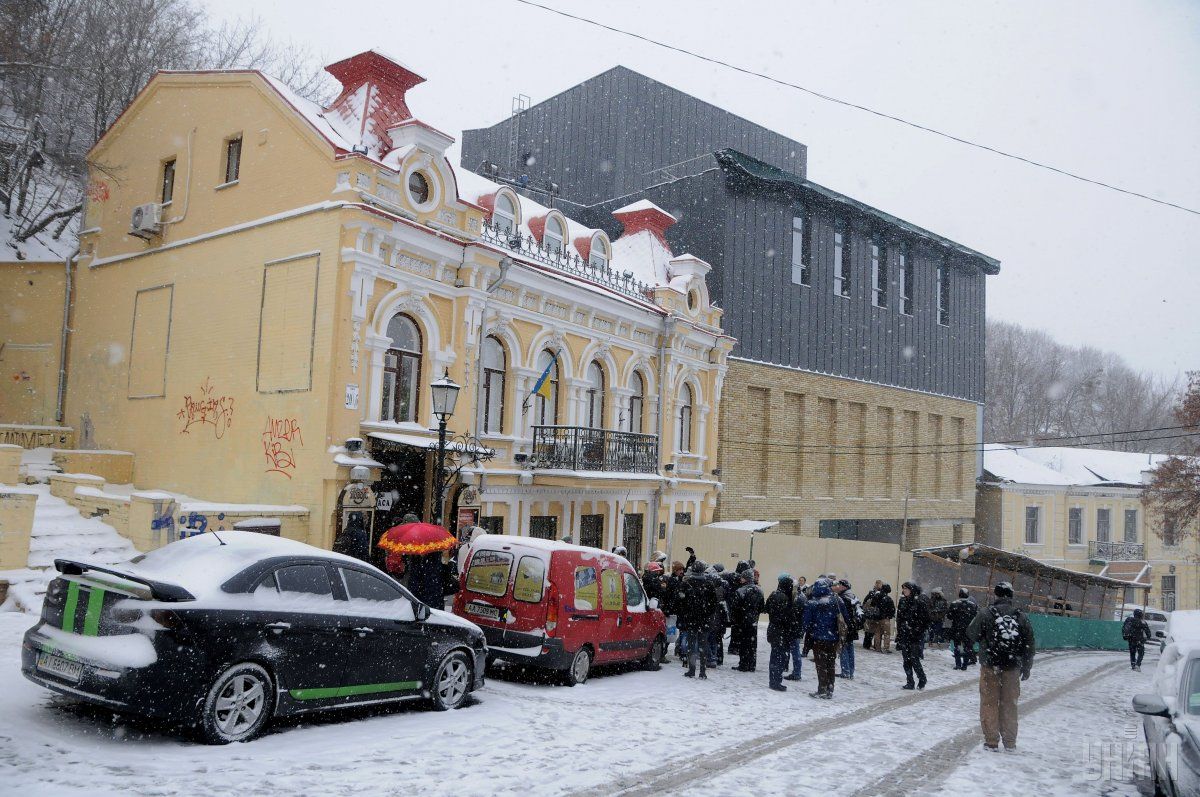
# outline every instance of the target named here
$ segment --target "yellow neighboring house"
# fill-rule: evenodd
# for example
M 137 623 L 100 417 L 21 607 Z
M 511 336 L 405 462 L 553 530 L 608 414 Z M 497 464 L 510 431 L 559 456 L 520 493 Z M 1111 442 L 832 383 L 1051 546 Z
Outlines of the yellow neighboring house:
M 709 304 L 703 261 L 670 253 L 662 232 L 675 220 L 647 202 L 614 213 L 626 231 L 615 241 L 503 186 L 454 169 L 444 153 L 454 139 L 410 115 L 405 94 L 424 79 L 391 57 L 370 50 L 327 67 L 344 88 L 329 108 L 319 108 L 258 71 L 161 72 L 152 79 L 89 154 L 94 165 L 74 282 L 65 419 L 85 427 L 97 446 L 135 453 L 135 486 L 175 491 L 208 501 L 307 507 L 307 541 L 328 548 L 339 530 L 341 497 L 355 463 L 368 464 L 379 503 L 374 528 L 386 529 L 407 512 L 434 517 L 431 383 L 446 375 L 462 388 L 450 424 L 452 464 L 461 467 L 447 493 L 445 518 L 513 534 L 564 537 L 606 547 L 625 543 L 635 563 L 666 543 L 675 524 L 710 520 L 717 492 L 715 423 L 731 339 L 721 333 L 720 311 Z
M 57 427 L 59 404 L 59 367 L 62 344 L 65 262 L 74 245 L 74 236 L 65 236 L 63 241 L 42 241 L 39 236 L 19 246 L 19 251 L 0 246 L 0 356 L 0 425 L 19 424 L 25 427 Z M 31 438 L 26 430 L 0 429 L 0 442 L 18 442 Z M 5 231 L 0 217 L 0 234 Z
M 1196 533 L 1164 526 L 1161 518 L 1149 514 L 1141 498 L 1144 473 L 1166 457 L 1159 455 L 1068 447 L 1017 448 L 990 444 L 984 452 L 984 475 L 978 487 L 976 523 L 978 541 L 1065 568 L 1099 574 L 1150 587 L 1149 604 L 1168 611 L 1200 608 L 1200 545 Z M 1141 590 L 1129 590 L 1128 600 L 1141 603 Z

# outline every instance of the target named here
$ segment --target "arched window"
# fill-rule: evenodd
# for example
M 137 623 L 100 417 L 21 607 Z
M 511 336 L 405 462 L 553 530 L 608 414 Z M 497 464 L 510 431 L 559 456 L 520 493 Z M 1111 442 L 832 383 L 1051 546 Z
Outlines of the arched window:
M 543 246 L 548 250 L 555 252 L 563 252 L 565 237 L 565 230 L 562 222 L 556 215 L 552 214 L 546 220 L 543 237 Z
M 413 319 L 403 314 L 396 314 L 388 323 L 387 334 L 393 343 L 385 354 L 384 361 L 381 419 L 385 421 L 412 422 L 417 420 L 422 346 L 420 331 Z
M 515 204 L 508 194 L 501 192 L 496 196 L 493 217 L 493 224 L 499 230 L 508 234 L 515 232 L 517 224 L 517 217 Z
M 607 241 L 602 235 L 597 234 L 593 237 L 588 259 L 591 266 L 602 269 L 608 266 L 610 258 L 610 254 Z
M 590 428 L 604 428 L 604 416 L 605 392 L 603 368 L 598 362 L 592 361 L 587 370 L 586 417 L 586 425 Z
M 645 382 L 639 373 L 634 371 L 631 384 L 632 394 L 630 398 L 629 415 L 627 427 L 629 432 L 636 433 L 642 433 L 645 396 Z
M 682 452 L 690 452 L 692 447 L 692 429 L 693 393 L 690 385 L 685 383 L 681 392 L 680 398 L 679 423 L 678 450 Z
M 500 341 L 494 337 L 489 336 L 484 339 L 482 354 L 483 376 L 482 388 L 483 392 L 481 427 L 484 433 L 503 434 L 503 425 L 506 359 L 504 348 Z
M 535 425 L 558 425 L 559 372 L 557 360 L 551 352 L 544 349 L 538 357 L 537 368 L 539 377 L 550 367 L 547 379 L 549 398 L 539 393 L 535 396 Z

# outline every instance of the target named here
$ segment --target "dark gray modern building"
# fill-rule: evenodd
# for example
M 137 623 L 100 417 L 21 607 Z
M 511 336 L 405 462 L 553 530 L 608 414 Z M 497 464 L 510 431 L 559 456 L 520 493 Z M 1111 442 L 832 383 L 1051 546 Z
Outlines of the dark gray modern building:
M 534 197 L 617 237 L 611 210 L 647 198 L 679 219 L 665 234 L 674 253 L 688 252 L 712 264 L 708 285 L 714 301 L 725 310 L 724 329 L 739 340 L 732 355 L 741 361 L 897 388 L 927 396 L 957 399 L 974 406 L 965 445 L 977 443 L 984 395 L 985 280 L 1000 271 L 997 260 L 806 179 L 806 146 L 624 67 L 615 67 L 488 128 L 464 131 L 462 166 L 514 183 Z M 876 441 L 882 447 L 899 439 L 951 441 L 941 423 L 958 424 L 967 410 L 904 409 L 906 400 L 855 399 L 855 393 L 801 385 L 794 390 L 831 394 L 843 409 L 841 428 L 834 419 L 830 446 L 846 440 Z M 813 498 L 867 496 L 876 475 L 894 496 L 902 480 L 862 462 L 863 475 L 840 493 L 834 485 L 811 488 Z M 850 529 L 825 536 L 858 536 L 858 522 L 900 517 L 850 508 L 820 517 Z M 737 395 L 723 398 L 722 440 L 730 426 L 758 425 Z M 914 417 L 910 430 L 875 428 L 872 413 L 886 405 L 905 420 Z M 908 470 L 908 495 L 924 489 L 920 463 Z M 721 464 L 736 495 L 738 476 L 727 474 L 731 461 L 723 454 Z M 970 522 L 971 511 L 954 514 L 956 528 Z M 802 499 L 806 480 L 787 493 Z M 749 480 L 747 496 L 760 492 Z

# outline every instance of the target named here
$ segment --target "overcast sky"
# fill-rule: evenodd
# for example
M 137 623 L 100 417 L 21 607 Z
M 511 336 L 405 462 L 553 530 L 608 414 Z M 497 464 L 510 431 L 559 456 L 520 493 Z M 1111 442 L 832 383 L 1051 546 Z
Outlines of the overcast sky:
M 327 63 L 375 46 L 386 50 L 429 79 L 409 95 L 414 114 L 449 133 L 490 125 L 508 116 L 514 94 L 525 93 L 536 103 L 616 64 L 625 65 L 807 144 L 809 178 L 1002 260 L 1002 274 L 988 279 L 988 316 L 1043 329 L 1062 342 L 1116 351 L 1133 365 L 1168 377 L 1200 366 L 1200 217 L 1073 180 L 936 137 L 790 89 L 508 0 L 460 0 L 336 3 L 301 0 L 206 0 L 218 20 L 258 13 L 272 34 L 308 47 Z M 1195 0 L 1011 2 L 813 2 L 610 0 L 603 2 L 538 1 L 1097 179 L 1200 210 L 1200 3 Z

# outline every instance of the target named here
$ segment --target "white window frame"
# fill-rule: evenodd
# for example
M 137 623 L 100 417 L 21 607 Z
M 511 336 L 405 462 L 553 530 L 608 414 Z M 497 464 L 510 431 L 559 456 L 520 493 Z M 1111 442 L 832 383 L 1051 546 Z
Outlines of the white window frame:
M 1025 521 L 1024 540 L 1026 545 L 1039 545 L 1043 544 L 1042 538 L 1041 517 L 1041 511 L 1042 507 L 1039 505 L 1027 505 L 1025 508 Z M 1033 539 L 1031 539 L 1030 530 L 1030 521 L 1033 520 Z
M 567 227 L 565 222 L 561 217 L 556 214 L 551 214 L 547 217 L 543 233 L 542 242 L 543 248 L 560 254 L 565 252 L 565 247 L 567 236 Z M 559 233 L 552 233 L 552 225 L 557 226 Z
M 506 191 L 497 192 L 493 214 L 493 227 L 509 235 L 516 234 L 520 221 L 520 204 Z M 511 214 L 501 209 L 501 200 L 509 203 L 512 208 Z
M 1080 506 L 1073 506 L 1068 508 L 1068 520 L 1067 539 L 1068 545 L 1075 546 L 1080 546 L 1084 545 L 1084 531 L 1083 527 L 1084 523 L 1084 508 Z M 1078 534 L 1073 538 L 1072 529 L 1071 518 L 1073 512 L 1078 512 Z

